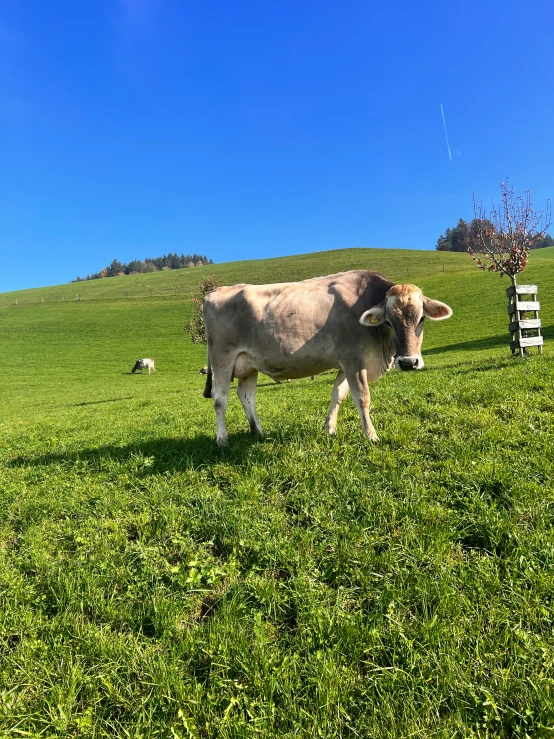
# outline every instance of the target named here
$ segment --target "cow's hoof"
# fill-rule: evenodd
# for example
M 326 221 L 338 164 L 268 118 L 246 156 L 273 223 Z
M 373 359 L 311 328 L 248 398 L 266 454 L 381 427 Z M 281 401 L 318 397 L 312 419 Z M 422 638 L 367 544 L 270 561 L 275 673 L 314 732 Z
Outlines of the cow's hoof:
M 264 438 L 264 434 L 261 425 L 253 419 L 249 419 L 249 426 L 251 435 L 255 436 L 262 439 Z
M 228 436 L 226 435 L 224 436 L 218 437 L 216 438 L 216 442 L 219 447 L 222 447 L 227 446 L 228 442 Z
M 378 436 L 375 434 L 368 434 L 367 438 L 372 442 L 376 443 L 380 441 Z

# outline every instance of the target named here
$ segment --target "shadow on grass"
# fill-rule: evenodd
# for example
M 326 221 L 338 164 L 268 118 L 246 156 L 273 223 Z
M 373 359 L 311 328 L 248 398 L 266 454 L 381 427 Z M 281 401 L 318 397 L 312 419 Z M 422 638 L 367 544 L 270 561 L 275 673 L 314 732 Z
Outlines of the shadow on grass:
M 505 334 L 451 344 L 427 350 L 423 347 L 423 355 L 435 355 L 453 351 L 479 351 L 497 348 L 502 346 L 507 347 L 509 352 L 510 335 L 506 330 Z
M 487 359 L 479 360 L 479 364 L 470 363 L 466 360 L 430 367 L 428 365 L 421 371 L 443 375 L 447 372 L 451 372 L 457 376 L 468 375 L 472 375 L 478 373 L 491 372 L 516 366 L 518 362 L 522 361 L 519 356 L 513 356 L 508 353 L 507 357 L 494 359 Z
M 132 462 L 140 474 L 151 474 L 170 473 L 205 467 L 220 463 L 231 464 L 238 467 L 245 467 L 265 455 L 262 442 L 256 437 L 245 431 L 229 435 L 229 444 L 225 447 L 218 447 L 215 441 L 215 435 L 200 434 L 191 439 L 162 438 L 140 441 L 121 446 L 109 445 L 85 449 L 72 453 L 54 453 L 31 457 L 19 456 L 6 464 L 11 467 L 33 467 L 37 466 L 86 464 L 92 469 L 104 469 L 107 462 L 116 462 L 123 465 Z
M 74 405 L 77 407 L 100 404 L 110 403 L 117 402 L 125 400 L 133 399 L 134 396 L 126 396 L 124 397 L 92 401 L 77 403 Z
M 506 347 L 508 352 L 510 351 L 510 343 L 511 339 L 510 334 L 507 329 L 503 334 L 456 343 L 427 350 L 423 349 L 424 356 L 440 354 L 451 351 L 479 351 L 501 347 Z M 545 341 L 554 339 L 554 325 L 550 326 L 542 327 L 541 332 Z

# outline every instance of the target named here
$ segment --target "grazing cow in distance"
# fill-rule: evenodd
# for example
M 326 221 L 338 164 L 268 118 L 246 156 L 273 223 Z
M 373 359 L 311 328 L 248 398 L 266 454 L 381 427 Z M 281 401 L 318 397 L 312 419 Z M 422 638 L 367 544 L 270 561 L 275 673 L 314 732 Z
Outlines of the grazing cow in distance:
M 141 359 L 138 359 L 132 369 L 133 375 L 139 369 L 142 375 L 144 369 L 148 369 L 148 374 L 155 371 L 154 359 L 150 358 L 145 358 Z
M 419 287 L 411 284 L 395 284 L 379 273 L 361 269 L 297 282 L 262 285 L 240 285 L 218 288 L 206 296 L 202 307 L 208 345 L 208 371 L 204 396 L 213 397 L 217 423 L 217 444 L 227 444 L 225 420 L 229 389 L 233 377 L 238 378 L 238 394 L 248 419 L 252 433 L 264 437 L 255 406 L 258 371 L 278 380 L 308 377 L 330 369 L 338 370 L 332 392 L 331 403 L 325 426 L 329 434 L 335 433 L 339 407 L 350 390 L 361 419 L 363 434 L 371 440 L 379 440 L 369 416 L 370 398 L 368 382 L 374 382 L 393 366 L 402 371 L 421 369 L 424 365 L 421 355 L 424 319 L 441 320 L 449 318 L 453 311 L 444 303 L 425 297 Z

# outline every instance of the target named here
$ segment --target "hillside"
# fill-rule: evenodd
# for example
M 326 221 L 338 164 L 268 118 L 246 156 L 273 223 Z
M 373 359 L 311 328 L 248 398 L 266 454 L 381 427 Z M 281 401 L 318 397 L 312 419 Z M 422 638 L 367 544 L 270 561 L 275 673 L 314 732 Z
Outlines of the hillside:
M 504 278 L 480 272 L 464 254 L 359 249 L 319 253 L 93 281 L 0 295 L 2 354 L 0 437 L 0 736 L 192 738 L 357 737 L 544 737 L 553 731 L 554 657 L 553 615 L 554 405 L 554 248 L 532 253 L 524 281 L 538 283 L 546 345 L 543 356 L 510 357 Z M 190 313 L 190 299 L 202 274 L 216 274 L 222 283 L 293 280 L 359 267 L 377 269 L 398 282 L 413 282 L 454 309 L 451 320 L 426 324 L 423 351 L 427 369 L 416 373 L 390 372 L 371 387 L 372 418 L 382 442 L 374 446 L 362 438 L 352 401 L 344 402 L 334 439 L 322 432 L 334 376 L 330 373 L 280 386 L 261 376 L 257 407 L 268 438 L 253 441 L 234 391 L 228 407 L 229 448 L 216 447 L 213 404 L 202 397 L 205 347 L 192 345 L 182 326 Z M 141 356 L 155 356 L 157 374 L 132 375 L 131 366 Z
M 503 353 L 508 342 L 505 289 L 509 282 L 497 276 L 479 271 L 466 254 L 391 250 L 355 249 L 310 254 L 276 259 L 229 263 L 198 268 L 91 281 L 78 284 L 79 301 L 75 300 L 75 285 L 66 285 L 0 294 L 0 330 L 11 349 L 3 361 L 4 371 L 17 391 L 10 393 L 5 411 L 38 413 L 46 407 L 55 407 L 59 393 L 82 392 L 81 368 L 87 366 L 87 388 L 116 387 L 123 381 L 116 376 L 139 356 L 154 356 L 163 375 L 170 372 L 183 381 L 191 370 L 205 363 L 205 347 L 192 346 L 182 327 L 190 314 L 190 301 L 203 274 L 216 274 L 222 284 L 297 280 L 354 268 L 372 268 L 399 282 L 408 281 L 417 284 L 428 294 L 443 300 L 453 307 L 454 316 L 450 321 L 432 325 L 426 332 L 423 351 L 436 357 L 435 363 L 452 360 L 445 354 L 472 348 Z M 552 336 L 554 318 L 554 249 L 543 249 L 532 254 L 524 279 L 539 283 L 542 317 L 546 337 Z M 31 392 L 23 390 L 38 385 L 43 389 L 44 400 L 38 406 Z M 52 370 L 37 370 L 45 359 Z
M 444 272 L 449 273 L 471 269 L 473 265 L 467 255 L 432 251 L 369 249 L 346 249 L 271 259 L 231 262 L 190 269 L 157 272 L 149 274 L 118 277 L 0 294 L 0 305 L 17 301 L 40 302 L 43 297 L 46 303 L 63 299 L 72 301 L 78 293 L 82 300 L 93 299 L 148 297 L 152 294 L 162 296 L 187 295 L 192 292 L 203 274 L 217 274 L 223 284 L 231 284 L 244 281 L 260 284 L 279 281 L 300 280 L 320 274 L 329 274 L 350 269 L 366 268 L 385 273 L 390 279 L 401 281 Z M 554 249 L 544 249 L 549 252 L 554 260 Z

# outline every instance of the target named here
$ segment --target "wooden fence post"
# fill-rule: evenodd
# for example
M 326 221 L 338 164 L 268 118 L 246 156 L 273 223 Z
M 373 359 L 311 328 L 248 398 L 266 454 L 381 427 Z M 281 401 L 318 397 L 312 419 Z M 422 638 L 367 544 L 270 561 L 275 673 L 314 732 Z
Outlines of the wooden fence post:
M 511 334 L 511 350 L 513 355 L 519 349 L 519 355 L 523 356 L 527 347 L 537 346 L 540 354 L 542 353 L 543 338 L 541 334 L 541 323 L 539 316 L 540 304 L 537 299 L 538 289 L 536 285 L 521 285 L 513 284 L 505 291 L 508 298 L 508 314 L 510 318 L 509 330 Z M 527 317 L 527 313 L 533 313 L 533 318 Z M 529 335 L 530 331 L 535 335 Z

